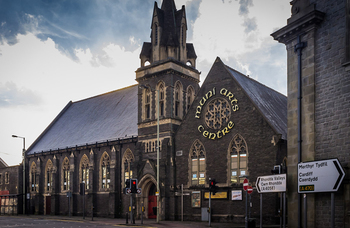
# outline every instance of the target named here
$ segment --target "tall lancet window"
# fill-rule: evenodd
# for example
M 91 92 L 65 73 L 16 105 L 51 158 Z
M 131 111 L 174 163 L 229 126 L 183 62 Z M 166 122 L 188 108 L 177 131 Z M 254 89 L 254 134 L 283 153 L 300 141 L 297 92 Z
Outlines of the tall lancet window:
M 187 102 L 186 107 L 187 105 L 187 111 L 188 111 L 194 99 L 194 90 L 192 86 L 189 86 L 187 90 L 187 99 L 186 104 Z
M 53 164 L 51 160 L 49 159 L 46 164 L 45 170 L 46 176 L 45 174 L 46 184 L 46 191 L 48 192 L 52 190 L 53 181 L 52 177 L 53 178 L 52 172 L 53 170 Z
M 243 183 L 244 177 L 238 177 L 248 175 L 248 150 L 247 145 L 244 139 L 241 135 L 237 134 L 238 135 L 235 135 L 231 142 L 229 146 L 229 152 L 231 165 L 231 183 Z
M 125 182 L 127 179 L 131 179 L 133 176 L 132 169 L 131 165 L 134 159 L 134 156 L 131 150 L 129 149 L 127 149 L 123 157 L 122 162 L 123 168 L 122 166 L 124 173 L 124 187 L 125 185 L 126 187 Z
M 81 160 L 80 165 L 80 183 L 85 183 L 85 189 L 89 189 L 89 161 L 88 157 L 84 154 Z
M 35 162 L 32 162 L 32 164 L 30 170 L 30 176 L 31 190 L 32 192 L 36 192 L 37 190 L 37 186 L 36 173 L 37 171 Z
M 62 171 L 63 181 L 62 185 L 63 191 L 71 190 L 70 189 L 70 173 L 69 169 L 70 169 L 69 159 L 66 157 L 63 162 L 62 167 Z
M 145 117 L 146 119 L 150 119 L 151 117 L 151 93 L 150 89 L 147 88 L 145 91 Z
M 102 156 L 101 159 L 101 187 L 102 189 L 106 189 L 110 188 L 110 157 L 106 151 Z
M 165 116 L 165 87 L 163 82 L 160 82 L 158 86 L 159 94 L 159 115 L 161 116 Z
M 180 82 L 177 82 L 175 88 L 174 98 L 175 102 L 174 112 L 175 117 L 182 117 L 182 87 Z
M 198 140 L 196 140 L 193 144 L 190 150 L 190 154 L 191 174 L 191 184 L 194 185 L 203 185 L 205 184 L 206 172 L 206 165 L 205 150 L 203 144 Z

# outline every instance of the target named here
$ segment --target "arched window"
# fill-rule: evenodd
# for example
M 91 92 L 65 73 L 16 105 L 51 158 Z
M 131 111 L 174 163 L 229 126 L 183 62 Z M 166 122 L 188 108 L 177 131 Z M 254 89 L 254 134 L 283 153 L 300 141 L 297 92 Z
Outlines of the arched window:
M 248 175 L 248 148 L 246 143 L 244 139 L 241 135 L 238 134 L 234 136 L 234 137 L 230 143 L 229 147 L 230 165 L 231 169 L 230 172 L 231 179 L 231 183 L 243 183 L 244 177 L 238 177 Z
M 104 152 L 101 158 L 101 170 L 100 168 L 101 175 L 100 173 L 101 181 L 101 185 L 100 185 L 102 189 L 109 189 L 110 187 L 110 157 L 107 152 Z
M 32 164 L 30 168 L 30 187 L 31 185 L 30 189 L 32 192 L 36 192 L 37 191 L 36 174 L 37 171 L 35 162 L 32 162 Z
M 70 170 L 69 172 L 70 168 L 69 160 L 66 156 L 65 158 L 62 165 L 62 190 L 65 191 L 70 190 Z
M 52 180 L 53 176 L 52 172 L 53 170 L 53 164 L 51 160 L 49 159 L 46 164 L 45 171 L 46 188 L 45 188 L 47 192 L 48 192 L 52 191 L 53 179 Z
M 198 140 L 196 140 L 191 147 L 189 156 L 190 154 L 191 174 L 191 184 L 194 185 L 203 185 L 205 184 L 206 174 L 206 165 L 205 150 L 203 144 Z
M 186 103 L 187 111 L 188 111 L 194 99 L 194 90 L 192 86 L 189 86 L 187 90 L 187 97 L 186 102 L 187 104 Z
M 175 117 L 176 117 L 182 118 L 182 86 L 180 82 L 177 82 L 175 86 L 174 101 L 175 108 L 174 106 L 174 113 Z
M 131 165 L 134 159 L 134 156 L 130 149 L 127 149 L 123 156 L 122 163 L 124 174 L 124 178 L 123 182 L 124 182 L 123 186 L 125 186 L 125 182 L 127 179 L 131 179 L 133 175 L 132 170 L 132 169 Z
M 7 172 L 5 172 L 5 184 L 9 184 L 9 173 Z
M 159 115 L 161 116 L 165 116 L 165 87 L 163 82 L 160 82 L 158 85 L 159 95 Z
M 80 165 L 80 183 L 85 183 L 85 189 L 89 189 L 89 161 L 88 157 L 84 154 L 81 160 Z
M 148 88 L 146 89 L 145 90 L 145 119 L 150 119 L 151 117 L 151 92 L 149 88 Z

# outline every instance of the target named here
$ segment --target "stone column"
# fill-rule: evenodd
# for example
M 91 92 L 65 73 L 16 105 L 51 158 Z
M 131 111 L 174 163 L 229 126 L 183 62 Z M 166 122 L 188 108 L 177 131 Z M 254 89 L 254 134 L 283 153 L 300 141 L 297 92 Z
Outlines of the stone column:
M 98 181 L 94 182 L 94 171 L 95 167 L 94 154 L 93 150 L 91 149 L 90 153 L 89 162 L 89 184 L 88 195 L 85 196 L 85 208 L 86 214 L 90 214 L 91 216 L 92 208 L 94 207 L 94 211 L 98 210 L 99 209 L 95 207 L 94 206 L 94 195 L 97 190 L 98 192 Z M 97 182 L 97 186 L 96 184 Z
M 75 157 L 72 151 L 71 154 L 69 158 L 69 162 L 70 168 L 69 167 L 70 174 L 69 172 L 70 178 L 70 186 L 69 186 L 71 194 L 72 197 L 71 197 L 69 205 L 70 205 L 70 209 L 71 215 L 77 214 L 75 213 L 77 212 L 73 211 L 74 207 L 74 199 L 75 195 L 73 194 L 75 191 L 75 183 L 78 183 L 79 181 L 79 171 L 78 171 L 76 176 L 74 175 L 75 173 Z M 69 212 L 69 207 L 68 209 L 68 214 Z
M 52 177 L 51 196 L 51 214 L 55 214 L 54 215 L 58 214 L 59 202 L 59 194 L 58 196 L 59 189 L 59 185 L 57 169 L 58 164 L 56 156 L 54 154 L 53 160 Z
M 111 217 L 116 217 L 116 151 L 114 146 L 113 146 L 111 151 L 110 168 L 110 180 L 109 195 L 110 200 L 109 207 L 109 213 Z

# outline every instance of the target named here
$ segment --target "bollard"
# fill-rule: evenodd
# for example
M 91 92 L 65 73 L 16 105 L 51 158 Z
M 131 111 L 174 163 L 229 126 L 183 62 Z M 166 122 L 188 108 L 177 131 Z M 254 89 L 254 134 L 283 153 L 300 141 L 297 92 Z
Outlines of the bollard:
M 126 224 L 128 224 L 128 212 L 126 212 Z

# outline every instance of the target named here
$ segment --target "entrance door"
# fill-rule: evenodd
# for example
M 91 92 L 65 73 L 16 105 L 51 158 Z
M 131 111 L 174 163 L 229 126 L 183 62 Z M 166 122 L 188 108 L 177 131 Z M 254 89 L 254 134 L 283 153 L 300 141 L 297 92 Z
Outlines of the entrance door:
M 156 188 L 154 184 L 150 187 L 148 199 L 148 218 L 153 219 L 155 219 L 157 216 L 157 196 L 155 194 Z
M 148 199 L 148 218 L 153 219 L 155 219 L 157 214 L 157 196 L 149 196 Z
M 51 213 L 51 196 L 46 196 L 46 215 L 50 215 Z

